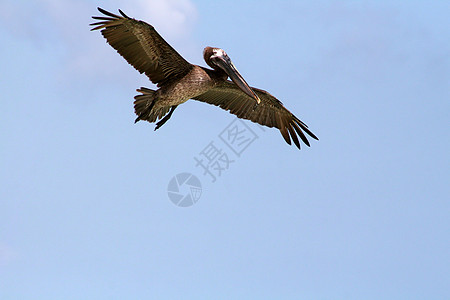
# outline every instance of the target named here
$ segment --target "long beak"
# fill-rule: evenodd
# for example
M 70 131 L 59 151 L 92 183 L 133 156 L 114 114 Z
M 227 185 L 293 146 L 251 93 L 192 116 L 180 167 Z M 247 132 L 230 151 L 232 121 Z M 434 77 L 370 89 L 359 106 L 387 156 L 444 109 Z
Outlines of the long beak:
M 235 84 L 245 93 L 252 98 L 259 104 L 261 100 L 251 88 L 240 74 L 234 65 L 229 57 L 225 54 L 226 55 L 220 55 L 212 57 L 213 62 L 226 72 L 226 73 Z

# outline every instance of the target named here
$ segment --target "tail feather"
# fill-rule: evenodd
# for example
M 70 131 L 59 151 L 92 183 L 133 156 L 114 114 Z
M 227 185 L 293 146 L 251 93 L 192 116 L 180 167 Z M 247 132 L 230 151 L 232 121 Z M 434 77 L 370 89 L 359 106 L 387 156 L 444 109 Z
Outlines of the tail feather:
M 156 101 L 156 91 L 144 87 L 140 87 L 142 88 L 136 90 L 142 94 L 133 97 L 135 98 L 134 104 L 135 112 L 138 117 L 136 118 L 135 123 L 141 120 L 145 120 L 149 122 L 154 122 L 158 119 L 163 118 L 169 111 L 170 107 L 154 108 L 154 105 Z

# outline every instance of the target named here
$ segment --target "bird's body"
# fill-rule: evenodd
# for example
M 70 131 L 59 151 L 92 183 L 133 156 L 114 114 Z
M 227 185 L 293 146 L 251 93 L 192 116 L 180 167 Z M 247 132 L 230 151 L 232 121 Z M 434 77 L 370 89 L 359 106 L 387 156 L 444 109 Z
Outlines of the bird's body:
M 279 100 L 265 91 L 250 87 L 239 73 L 225 52 L 218 48 L 206 47 L 203 54 L 206 63 L 214 69 L 209 69 L 188 63 L 161 37 L 151 25 L 128 17 L 119 9 L 121 16 L 116 15 L 99 8 L 104 17 L 92 17 L 102 21 L 91 24 L 97 26 L 91 30 L 101 29 L 102 35 L 106 38 L 108 43 L 134 67 L 140 72 L 145 74 L 160 88 L 156 91 L 143 87 L 137 90 L 140 94 L 135 97 L 135 112 L 138 116 L 136 121 L 143 120 L 154 122 L 158 121 L 155 130 L 161 127 L 171 116 L 176 107 L 190 99 L 196 100 L 215 105 L 227 110 L 241 118 L 247 119 L 265 126 L 278 128 L 288 144 L 293 140 L 296 146 L 300 148 L 297 134 L 305 144 L 310 146 L 303 131 L 312 137 L 317 138 L 306 125 L 286 109 Z M 227 80 L 228 76 L 232 81 Z
M 169 106 L 178 105 L 183 103 L 190 99 L 203 94 L 217 85 L 217 84 L 226 79 L 220 74 L 199 66 L 193 65 L 191 70 L 184 76 L 179 79 L 167 83 L 157 90 L 157 93 L 159 101 L 155 105 L 155 107 L 162 106 Z

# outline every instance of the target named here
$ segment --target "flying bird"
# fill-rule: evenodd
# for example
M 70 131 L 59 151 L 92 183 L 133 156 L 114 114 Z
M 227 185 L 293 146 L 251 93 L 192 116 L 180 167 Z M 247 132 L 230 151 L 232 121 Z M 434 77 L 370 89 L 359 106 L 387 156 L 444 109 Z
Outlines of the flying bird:
M 145 120 L 152 123 L 157 121 L 155 130 L 161 127 L 170 118 L 177 107 L 188 100 L 192 99 L 218 106 L 243 119 L 247 119 L 265 126 L 278 128 L 286 142 L 291 146 L 291 139 L 300 150 L 300 143 L 298 137 L 308 146 L 310 145 L 305 133 L 317 140 L 319 139 L 309 130 L 307 125 L 286 109 L 280 101 L 266 91 L 256 88 L 250 87 L 238 71 L 225 51 L 219 48 L 211 47 L 206 47 L 203 52 L 204 60 L 212 69 L 190 64 L 160 36 L 153 26 L 145 22 L 128 17 L 119 9 L 120 16 L 99 8 L 97 9 L 105 16 L 96 16 L 92 18 L 99 21 L 91 24 L 93 30 L 99 30 L 108 43 L 131 65 L 141 73 L 145 73 L 149 78 L 160 89 L 154 90 L 143 87 L 137 90 L 140 94 L 135 96 L 134 107 L 137 117 L 135 121 Z

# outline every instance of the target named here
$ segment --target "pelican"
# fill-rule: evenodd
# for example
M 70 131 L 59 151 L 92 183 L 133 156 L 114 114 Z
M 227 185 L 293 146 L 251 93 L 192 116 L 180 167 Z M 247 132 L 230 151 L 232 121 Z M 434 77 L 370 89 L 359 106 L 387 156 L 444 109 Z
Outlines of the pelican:
M 129 17 L 119 9 L 120 16 L 100 8 L 97 9 L 105 16 L 95 16 L 91 18 L 99 21 L 91 24 L 93 30 L 99 30 L 108 43 L 131 65 L 141 73 L 145 73 L 149 78 L 160 89 L 154 90 L 143 87 L 137 90 L 140 94 L 135 96 L 134 107 L 137 117 L 135 121 L 145 120 L 151 123 L 159 120 L 156 124 L 155 131 L 168 121 L 177 107 L 188 100 L 192 99 L 218 106 L 243 119 L 247 119 L 265 126 L 278 128 L 286 142 L 291 146 L 291 139 L 300 150 L 300 143 L 298 137 L 308 146 L 310 145 L 305 133 L 314 139 L 319 140 L 308 128 L 308 126 L 286 109 L 280 101 L 266 91 L 250 87 L 238 71 L 224 50 L 214 47 L 206 47 L 203 52 L 204 60 L 212 69 L 190 64 L 166 42 L 150 24 Z

